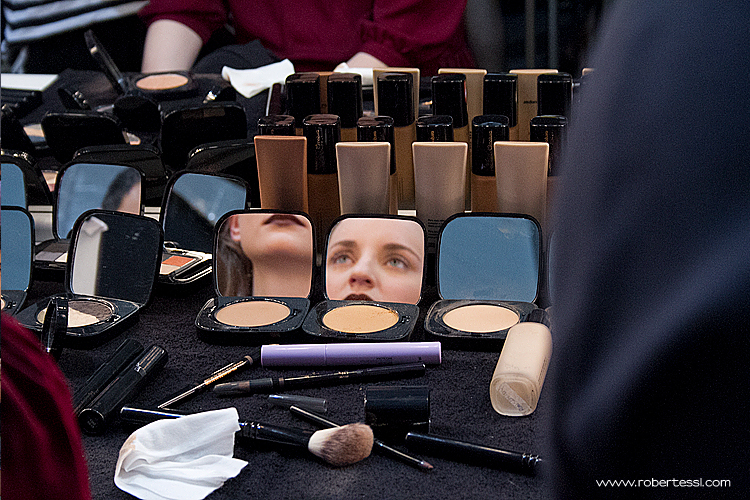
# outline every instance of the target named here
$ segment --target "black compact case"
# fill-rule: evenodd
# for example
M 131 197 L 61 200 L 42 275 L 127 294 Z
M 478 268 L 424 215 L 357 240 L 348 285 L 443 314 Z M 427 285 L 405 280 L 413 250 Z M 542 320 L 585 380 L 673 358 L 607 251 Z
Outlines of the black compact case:
M 12 206 L 2 206 L 2 221 L 1 244 L 5 254 L 2 276 L 2 312 L 11 315 L 16 314 L 24 304 L 32 281 L 34 229 L 34 223 L 31 215 L 25 208 Z
M 147 217 L 104 210 L 91 210 L 84 213 L 75 223 L 67 263 L 65 281 L 66 292 L 62 295 L 68 300 L 68 324 L 64 346 L 76 348 L 90 348 L 99 345 L 124 329 L 137 319 L 138 311 L 149 303 L 158 268 L 160 251 L 163 243 L 162 231 L 157 221 Z M 19 322 L 31 330 L 41 332 L 50 298 L 45 298 L 26 308 L 17 315 Z
M 298 341 L 300 328 L 310 306 L 314 269 L 314 234 L 311 220 L 307 214 L 300 212 L 258 209 L 228 211 L 215 225 L 213 263 L 216 297 L 207 300 L 195 320 L 199 338 L 212 344 L 259 345 L 270 343 L 286 343 Z

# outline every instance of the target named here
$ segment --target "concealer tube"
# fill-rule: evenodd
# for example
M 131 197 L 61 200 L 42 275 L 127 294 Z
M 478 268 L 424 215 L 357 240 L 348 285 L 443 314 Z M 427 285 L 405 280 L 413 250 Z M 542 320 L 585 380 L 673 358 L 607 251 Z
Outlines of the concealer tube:
M 295 73 L 287 77 L 285 83 L 287 114 L 293 116 L 295 120 L 295 131 L 296 135 L 303 135 L 303 121 L 307 116 L 320 113 L 321 106 L 320 101 L 320 78 L 319 73 L 307 72 L 305 73 Z
M 465 74 L 446 73 L 433 76 L 431 80 L 432 96 L 432 107 L 433 115 L 448 115 L 452 117 L 453 129 L 453 141 L 466 143 L 468 147 L 467 154 L 467 172 L 470 168 L 472 154 L 469 122 L 466 98 L 466 78 Z M 471 198 L 470 191 L 471 184 L 468 176 L 464 187 L 465 191 L 466 209 L 470 209 L 470 202 Z
M 521 141 L 497 141 L 494 145 L 498 211 L 525 214 L 534 217 L 543 227 L 545 216 L 548 161 L 549 147 L 547 143 Z
M 372 214 L 389 214 L 389 194 L 391 146 L 388 142 L 342 142 L 336 143 L 336 154 L 341 214 L 359 213 Z
M 464 212 L 465 202 L 465 192 L 463 186 L 465 185 L 467 144 L 462 142 L 416 142 L 412 145 L 414 158 L 416 205 L 416 214 L 426 227 L 427 237 L 427 251 L 431 254 L 435 253 L 437 240 L 440 229 L 444 221 L 453 214 Z
M 454 142 L 453 118 L 449 115 L 424 115 L 419 118 L 416 123 L 416 138 L 417 142 Z
M 283 210 L 308 212 L 307 159 L 307 138 L 294 135 L 257 135 L 254 139 L 260 194 L 261 208 L 266 209 Z
M 510 72 L 518 76 L 518 140 L 523 141 L 529 141 L 530 137 L 530 121 L 533 117 L 538 115 L 537 104 L 537 79 L 540 74 L 553 73 L 557 73 L 557 69 L 515 69 Z
M 258 119 L 258 135 L 271 135 L 292 136 L 296 134 L 295 127 L 295 120 L 293 116 L 289 115 L 268 115 Z
M 503 115 L 507 117 L 509 121 L 509 140 L 514 141 L 518 139 L 518 75 L 509 73 L 491 73 L 484 76 L 483 99 L 483 115 Z
M 490 383 L 490 400 L 495 411 L 506 416 L 523 416 L 531 414 L 536 408 L 546 375 L 552 351 L 552 338 L 548 324 L 543 317 L 544 309 L 533 310 L 529 320 L 514 325 L 508 332 Z
M 567 73 L 558 72 L 558 73 L 544 74 L 537 76 L 537 116 L 546 115 L 558 115 L 570 118 L 570 112 L 573 93 L 573 83 L 572 76 Z
M 357 123 L 357 142 L 387 142 L 391 145 L 390 154 L 389 177 L 389 214 L 398 214 L 398 183 L 396 169 L 395 151 L 394 128 L 394 121 L 392 117 L 388 116 L 362 116 Z
M 334 73 L 327 77 L 327 95 L 328 113 L 340 116 L 341 130 L 341 141 L 352 142 L 357 140 L 357 120 L 363 115 L 362 89 L 361 75 L 353 73 Z
M 376 114 L 392 117 L 394 122 L 394 134 L 396 169 L 398 184 L 398 195 L 399 210 L 413 210 L 415 206 L 414 179 L 412 143 L 416 141 L 416 111 L 417 103 L 414 99 L 414 81 L 411 73 L 382 73 L 377 78 L 378 83 L 377 92 L 379 103 L 376 109 Z
M 473 147 L 471 178 L 471 212 L 498 212 L 494 154 L 494 143 L 498 141 L 509 141 L 509 119 L 503 115 L 479 115 L 473 119 L 472 124 L 473 131 L 472 135 Z
M 412 102 L 414 103 L 413 112 L 414 113 L 413 120 L 416 121 L 419 116 L 420 86 L 420 82 L 421 74 L 419 68 L 405 67 L 386 67 L 382 68 L 373 68 L 373 96 L 375 115 L 388 115 L 388 113 L 381 111 L 379 107 L 379 100 L 378 79 L 380 75 L 387 73 L 403 73 L 410 74 L 412 78 Z
M 329 229 L 334 219 L 340 215 L 340 205 L 335 146 L 340 140 L 340 120 L 337 115 L 325 114 L 316 114 L 306 117 L 303 121 L 303 129 L 307 142 L 307 161 L 308 213 L 312 219 L 318 252 L 322 250 Z

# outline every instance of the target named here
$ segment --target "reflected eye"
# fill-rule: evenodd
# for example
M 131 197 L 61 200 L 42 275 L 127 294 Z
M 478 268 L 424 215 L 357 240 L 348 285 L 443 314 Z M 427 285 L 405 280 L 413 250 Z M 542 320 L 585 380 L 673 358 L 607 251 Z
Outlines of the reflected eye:
M 386 262 L 386 266 L 395 268 L 400 269 L 407 269 L 410 267 L 408 261 L 400 257 L 391 257 Z
M 339 264 L 337 265 L 345 264 L 349 264 L 353 262 L 353 260 L 350 255 L 342 253 L 338 254 L 334 254 L 329 260 L 329 264 Z

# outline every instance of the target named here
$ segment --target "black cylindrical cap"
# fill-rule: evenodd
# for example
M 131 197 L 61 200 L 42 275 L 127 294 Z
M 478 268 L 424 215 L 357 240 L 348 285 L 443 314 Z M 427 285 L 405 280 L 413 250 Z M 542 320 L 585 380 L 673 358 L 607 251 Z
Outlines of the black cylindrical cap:
M 295 73 L 287 77 L 285 83 L 287 114 L 294 116 L 297 127 L 301 127 L 303 119 L 307 116 L 314 114 L 320 113 L 320 77 L 318 73 L 308 72 L 304 73 Z
M 414 122 L 415 118 L 415 106 L 413 94 L 413 76 L 409 73 L 383 73 L 378 76 L 377 82 L 378 100 L 378 114 L 392 117 L 394 121 L 394 126 L 399 127 L 407 126 Z
M 391 116 L 366 116 L 359 119 L 357 123 L 357 142 L 389 142 L 391 145 L 391 154 L 390 173 L 393 174 L 396 172 L 394 121 Z
M 468 125 L 468 118 L 466 98 L 466 75 L 459 73 L 447 73 L 438 75 L 432 77 L 431 81 L 432 93 L 432 107 L 433 115 L 448 115 L 453 118 L 453 128 L 460 128 Z
M 537 115 L 556 115 L 569 116 L 570 106 L 571 105 L 573 88 L 572 76 L 567 73 L 550 73 L 537 76 Z
M 295 120 L 293 116 L 289 115 L 267 115 L 258 119 L 258 135 L 274 135 L 291 136 L 295 135 Z
M 416 140 L 419 142 L 453 142 L 453 121 L 451 115 L 426 115 L 419 118 L 416 125 Z
M 338 115 L 328 114 L 312 114 L 303 119 L 303 133 L 307 140 L 307 165 L 309 174 L 328 174 L 337 172 L 336 151 L 335 145 L 340 141 L 340 119 Z
M 530 125 L 530 140 L 533 142 L 545 142 L 549 144 L 549 170 L 548 174 L 552 176 L 558 175 L 557 168 L 560 152 L 564 142 L 566 129 L 568 122 L 566 116 L 556 115 L 544 115 L 532 118 Z
M 348 128 L 354 128 L 357 124 L 357 120 L 363 115 L 363 105 L 361 75 L 354 73 L 333 73 L 327 78 L 327 88 L 328 112 L 339 116 L 341 121 L 341 127 Z
M 503 115 L 509 118 L 509 126 L 513 127 L 517 125 L 518 91 L 518 75 L 510 73 L 490 73 L 484 76 L 483 99 L 483 114 L 488 115 Z
M 494 142 L 499 141 L 509 141 L 509 119 L 504 115 L 479 115 L 472 120 L 472 173 L 483 176 L 495 176 L 494 149 Z
M 428 386 L 369 386 L 366 391 L 364 403 L 365 411 L 365 423 L 371 426 L 376 436 L 404 439 L 407 433 L 411 431 L 420 432 L 428 432 L 430 423 L 430 391 Z

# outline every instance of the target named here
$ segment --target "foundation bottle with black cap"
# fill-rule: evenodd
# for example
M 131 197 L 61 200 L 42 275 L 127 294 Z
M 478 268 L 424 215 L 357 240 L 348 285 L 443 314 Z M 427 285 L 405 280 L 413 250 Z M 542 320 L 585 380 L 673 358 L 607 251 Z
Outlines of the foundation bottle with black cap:
M 303 126 L 304 136 L 307 140 L 307 174 L 308 196 L 308 213 L 312 219 L 316 240 L 316 247 L 320 253 L 324 245 L 326 235 L 333 222 L 340 214 L 340 206 L 339 189 L 337 173 L 336 145 L 340 140 L 340 120 L 338 115 L 326 114 L 313 114 L 303 119 Z
M 518 76 L 518 140 L 523 141 L 529 141 L 530 135 L 530 122 L 533 117 L 538 115 L 537 79 L 540 74 L 557 73 L 557 69 L 514 69 L 509 72 Z
M 551 204 L 554 199 L 559 179 L 559 173 L 560 155 L 564 145 L 568 121 L 566 117 L 561 115 L 542 115 L 533 118 L 530 125 L 531 142 L 546 142 L 549 146 L 549 151 L 547 177 L 546 206 L 546 213 L 550 213 Z M 549 234 L 550 227 L 543 227 L 545 234 Z
M 303 120 L 308 116 L 315 114 L 320 114 L 321 107 L 320 94 L 320 74 L 311 72 L 295 73 L 287 77 L 285 82 L 286 102 L 287 114 L 293 116 L 295 120 L 295 131 L 296 135 L 303 135 Z
M 327 77 L 327 101 L 328 113 L 340 116 L 341 130 L 341 141 L 348 142 L 353 142 L 357 140 L 357 121 L 363 114 L 363 107 L 361 75 L 353 73 L 333 73 Z
M 508 140 L 513 141 L 519 140 L 518 116 L 518 75 L 510 73 L 491 73 L 484 76 L 483 99 L 483 115 L 502 115 L 508 117 L 509 135 Z
M 553 115 L 564 116 L 570 120 L 570 114 L 573 91 L 573 82 L 572 77 L 569 73 L 557 72 L 559 73 L 542 74 L 537 77 L 537 116 L 548 115 Z
M 389 214 L 398 214 L 398 180 L 396 170 L 395 150 L 394 127 L 394 121 L 392 117 L 388 116 L 362 116 L 357 122 L 357 142 L 387 142 L 391 144 L 390 155 L 389 196 Z
M 411 73 L 384 73 L 379 75 L 377 88 L 378 96 L 378 114 L 382 116 L 390 116 L 394 122 L 394 134 L 396 169 L 398 184 L 398 197 L 399 209 L 410 210 L 415 209 L 414 177 L 412 144 L 416 139 L 416 108 L 417 104 L 414 100 L 413 88 L 415 84 Z
M 471 212 L 497 212 L 498 208 L 494 153 L 494 142 L 499 141 L 509 141 L 509 119 L 504 115 L 479 115 L 473 119 L 472 124 L 473 131 L 472 136 L 472 142 L 473 150 L 471 176 Z
M 416 140 L 419 142 L 454 142 L 453 118 L 449 115 L 424 115 L 419 118 L 416 123 Z
M 258 119 L 258 135 L 276 135 L 287 136 L 296 135 L 295 126 L 295 120 L 293 116 L 289 115 L 267 115 Z

